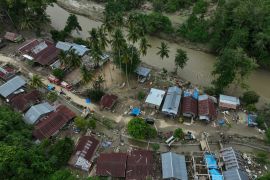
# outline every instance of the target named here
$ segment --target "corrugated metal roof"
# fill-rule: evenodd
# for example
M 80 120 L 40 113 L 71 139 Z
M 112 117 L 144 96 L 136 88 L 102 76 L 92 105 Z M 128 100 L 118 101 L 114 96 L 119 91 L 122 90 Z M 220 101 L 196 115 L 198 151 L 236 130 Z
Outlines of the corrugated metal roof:
M 155 105 L 156 106 L 160 106 L 164 97 L 165 93 L 165 91 L 153 88 L 151 88 L 150 92 L 147 97 L 145 102 L 149 104 Z
M 164 153 L 161 155 L 162 165 L 162 169 L 163 179 L 167 179 L 174 178 L 184 180 L 188 180 L 187 170 L 186 166 L 185 157 L 184 155 L 180 155 L 172 152 L 166 152 L 168 153 Z
M 162 108 L 162 112 L 169 115 L 177 115 L 178 113 L 179 108 L 181 99 L 182 90 L 176 86 L 172 87 L 169 87 L 169 88 L 166 95 L 164 103 Z
M 67 42 L 58 41 L 56 45 L 56 49 L 57 48 L 63 51 L 67 51 L 71 49 L 72 45 L 71 43 Z
M 185 96 L 187 97 L 183 97 L 182 111 L 183 115 L 187 117 L 192 117 L 190 116 L 196 117 L 198 113 L 198 103 L 196 99 L 195 99 L 191 96 Z
M 55 110 L 54 107 L 49 104 L 50 103 L 45 102 L 45 103 L 38 104 L 34 106 L 33 106 L 25 113 L 24 118 L 26 123 L 31 124 L 35 124 L 41 116 L 49 113 Z
M 26 82 L 23 77 L 19 76 L 15 76 L 15 77 L 8 81 L 4 84 L 0 86 L 0 91 L 1 97 L 2 95 L 5 99 L 7 97 L 20 88 L 26 84 Z
M 227 180 L 249 180 L 249 178 L 246 172 L 243 171 L 236 168 L 234 169 L 228 170 L 223 172 L 224 179 Z
M 220 95 L 219 100 L 219 106 L 221 107 L 233 109 L 236 109 L 239 104 L 240 106 L 240 102 L 239 98 L 231 96 L 224 95 Z
M 222 157 L 225 164 L 225 168 L 228 170 L 236 168 L 244 170 L 245 169 L 244 166 L 244 161 L 241 155 L 238 151 L 236 151 L 231 147 L 227 147 L 229 148 L 224 148 L 220 150 L 221 156 Z
M 74 49 L 76 54 L 80 55 L 78 56 L 83 56 L 85 53 L 89 51 L 88 47 L 87 49 L 86 46 L 73 43 L 71 49 Z
M 142 76 L 147 77 L 149 74 L 151 70 L 151 69 L 144 67 L 141 66 L 137 68 L 135 72 L 139 75 Z

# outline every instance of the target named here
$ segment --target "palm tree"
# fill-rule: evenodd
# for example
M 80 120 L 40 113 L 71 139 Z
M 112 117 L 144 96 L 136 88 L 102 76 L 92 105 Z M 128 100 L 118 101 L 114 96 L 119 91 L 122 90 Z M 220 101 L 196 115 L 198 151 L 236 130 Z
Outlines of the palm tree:
M 107 34 L 104 26 L 100 26 L 102 27 L 98 28 L 99 46 L 100 45 L 101 50 L 106 50 L 107 45 L 108 47 L 109 40 L 107 36 L 109 35 Z
M 90 30 L 89 32 L 90 36 L 89 39 L 89 44 L 90 48 L 91 48 L 95 47 L 99 45 L 99 37 L 98 30 L 96 28 L 92 28 L 91 32 Z
M 97 90 L 101 90 L 102 87 L 104 82 L 105 82 L 104 77 L 103 79 L 102 75 L 99 75 L 97 79 L 95 80 L 93 84 L 93 88 Z
M 159 55 L 163 61 L 164 57 L 168 58 L 169 56 L 169 51 L 170 53 L 168 45 L 166 43 L 162 42 L 161 41 L 161 46 L 156 48 L 160 49 L 159 50 L 157 53 L 157 55 Z
M 129 84 L 128 71 L 128 64 L 131 60 L 132 62 L 132 58 L 129 58 L 133 56 L 131 55 L 130 57 L 129 51 L 127 48 L 124 52 L 124 56 L 121 58 L 123 58 L 122 61 L 125 65 L 125 71 L 127 83 L 128 88 L 129 88 Z
M 81 65 L 82 60 L 80 56 L 76 53 L 74 49 L 73 49 L 69 51 L 68 56 L 68 63 L 70 67 L 75 68 L 80 67 Z
M 150 46 L 152 45 L 148 44 L 146 37 L 142 37 L 140 41 L 140 51 L 143 56 L 145 56 L 147 53 L 148 48 L 152 47 Z
M 99 47 L 100 46 L 95 45 L 97 46 L 92 47 L 91 50 L 91 56 L 94 61 L 95 65 L 95 67 L 98 67 L 99 66 L 99 62 L 101 61 L 102 52 Z
M 181 69 L 183 69 L 186 64 L 188 60 L 188 59 L 187 55 L 185 51 L 181 49 L 177 49 L 177 52 L 175 58 L 176 74 L 179 66 Z
M 59 54 L 59 57 L 58 55 L 61 64 L 64 65 L 68 65 L 68 60 L 67 53 L 65 51 L 61 51 Z
M 83 65 L 80 70 L 81 70 L 82 79 L 83 83 L 87 83 L 93 79 L 93 73 L 86 68 L 87 67 Z
M 31 79 L 30 80 L 30 85 L 35 88 L 43 87 L 42 86 L 43 84 L 40 76 L 38 75 L 33 75 Z
M 123 34 L 122 30 L 118 28 L 119 29 L 116 29 L 112 37 L 112 49 L 114 54 L 114 58 L 116 62 L 120 65 L 120 69 L 122 69 L 121 54 L 121 52 L 125 49 L 127 45 L 126 46 L 126 41 Z

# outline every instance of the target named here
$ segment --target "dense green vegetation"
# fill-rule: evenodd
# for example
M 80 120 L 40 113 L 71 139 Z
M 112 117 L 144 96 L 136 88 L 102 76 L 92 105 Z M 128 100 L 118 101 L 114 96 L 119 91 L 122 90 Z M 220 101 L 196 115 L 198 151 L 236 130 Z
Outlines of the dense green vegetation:
M 17 113 L 6 107 L 0 106 L 0 152 L 1 150 L 0 159 L 0 169 L 1 179 L 10 179 L 23 180 L 28 179 L 30 180 L 39 178 L 44 179 L 48 179 L 52 175 L 58 170 L 64 167 L 67 163 L 73 150 L 74 145 L 72 140 L 68 138 L 57 140 L 45 140 L 40 144 L 34 144 L 32 137 L 32 127 L 24 123 L 21 114 Z
M 128 134 L 137 139 L 147 139 L 156 137 L 157 133 L 155 129 L 145 122 L 143 119 L 139 118 L 134 118 L 129 121 L 127 129 L 128 129 Z

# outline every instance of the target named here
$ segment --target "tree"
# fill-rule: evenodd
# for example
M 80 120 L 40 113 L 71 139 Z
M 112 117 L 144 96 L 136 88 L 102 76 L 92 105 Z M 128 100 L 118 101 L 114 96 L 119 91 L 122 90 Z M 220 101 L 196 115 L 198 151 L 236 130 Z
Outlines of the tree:
M 179 66 L 181 69 L 183 69 L 186 64 L 188 60 L 188 59 L 187 55 L 185 51 L 181 49 L 177 49 L 177 53 L 175 57 L 175 61 L 176 71 L 177 72 Z
M 74 49 L 73 49 L 69 51 L 68 54 L 68 63 L 69 67 L 76 68 L 80 67 L 81 66 L 81 62 L 82 60 L 80 56 L 76 53 Z
M 68 63 L 68 56 L 67 52 L 63 51 L 60 51 L 59 56 L 58 56 L 60 61 L 62 65 L 68 65 L 69 61 Z
M 142 37 L 140 41 L 140 51 L 143 56 L 146 56 L 148 48 L 152 47 L 151 46 L 147 41 L 146 37 Z
M 265 134 L 266 136 L 266 140 L 270 145 L 270 129 L 267 129 Z
M 30 80 L 30 85 L 35 88 L 38 88 L 43 86 L 43 84 L 40 76 L 38 75 L 33 75 L 31 79 Z
M 59 170 L 55 172 L 50 176 L 50 180 L 74 180 L 76 179 L 74 175 L 68 170 L 66 169 L 62 169 L 64 170 Z
M 184 133 L 182 129 L 181 128 L 177 128 L 174 132 L 174 135 L 173 135 L 175 138 L 182 139 L 184 138 Z
M 140 118 L 134 118 L 130 120 L 127 127 L 129 135 L 137 139 L 147 139 L 156 137 L 157 133 L 155 129 L 153 128 L 142 119 Z
M 53 102 L 55 102 L 57 100 L 58 96 L 56 92 L 52 91 L 48 93 L 46 97 L 48 101 Z
M 80 70 L 81 70 L 82 79 L 83 83 L 87 83 L 91 81 L 92 80 L 94 75 L 93 74 L 93 73 L 86 68 L 87 67 L 83 65 Z
M 246 91 L 243 95 L 242 99 L 243 101 L 246 105 L 255 104 L 259 101 L 260 96 L 254 91 Z
M 83 130 L 83 131 L 87 129 L 88 128 L 88 124 L 87 120 L 83 118 L 78 116 L 79 117 L 76 117 L 74 121 L 76 126 L 77 127 L 81 130 Z
M 168 58 L 169 56 L 169 51 L 170 53 L 168 45 L 166 43 L 162 42 L 161 41 L 161 46 L 156 48 L 160 49 L 159 50 L 157 53 L 157 55 L 159 55 L 163 61 L 164 57 Z
M 52 74 L 57 78 L 60 80 L 64 80 L 63 79 L 65 75 L 65 74 L 64 70 L 63 70 L 59 68 L 55 68 L 57 69 L 53 69 Z
M 76 15 L 72 14 L 70 14 L 67 20 L 66 25 L 64 29 L 64 31 L 68 33 L 69 35 L 73 30 L 77 30 L 76 29 L 81 31 L 82 29 L 79 23 Z
M 268 173 L 258 178 L 257 180 L 269 180 L 270 178 L 270 173 Z
M 101 50 L 105 51 L 107 46 L 108 46 L 109 42 L 108 35 L 106 32 L 106 30 L 104 26 L 102 26 L 98 28 L 98 29 L 99 45 Z
M 242 85 L 242 87 L 245 86 L 245 81 L 250 74 L 257 66 L 255 60 L 247 56 L 247 54 L 240 48 L 236 48 L 238 49 L 225 49 L 214 66 L 214 70 L 212 73 L 216 78 L 212 83 L 215 87 L 217 91 L 217 92 L 221 92 L 232 83 L 235 82 Z

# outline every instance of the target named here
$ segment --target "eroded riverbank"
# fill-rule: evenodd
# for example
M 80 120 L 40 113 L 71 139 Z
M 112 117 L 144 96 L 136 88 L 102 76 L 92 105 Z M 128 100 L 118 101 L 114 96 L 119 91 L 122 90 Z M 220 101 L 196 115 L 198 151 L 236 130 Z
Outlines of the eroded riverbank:
M 189 81 L 198 86 L 209 86 L 214 77 L 211 74 L 216 58 L 214 55 L 200 51 L 188 48 L 185 45 L 162 40 L 156 37 L 149 37 L 149 42 L 151 45 L 146 56 L 142 58 L 142 61 L 148 64 L 157 68 L 165 68 L 170 71 L 174 71 L 174 56 L 178 48 L 181 48 L 186 51 L 189 58 L 189 60 L 185 68 L 178 73 L 180 76 L 182 78 Z M 261 97 L 259 105 L 270 102 L 270 72 L 262 70 L 258 70 L 253 73 L 248 80 L 248 84 L 251 90 L 256 91 Z M 47 12 L 51 17 L 52 25 L 55 28 L 59 30 L 64 28 L 66 20 L 69 14 L 70 13 L 57 5 L 53 7 L 48 7 Z M 77 15 L 80 24 L 82 28 L 82 32 L 74 32 L 73 36 L 77 37 L 86 38 L 89 36 L 88 31 L 94 27 L 98 27 L 103 23 L 100 21 L 92 20 L 83 16 Z M 157 46 L 160 46 L 161 40 L 169 44 L 170 50 L 170 57 L 166 59 L 162 60 L 160 58 L 157 54 Z M 231 87 L 227 92 L 227 94 L 241 96 L 242 90 L 236 87 Z

